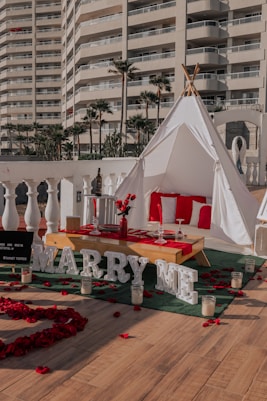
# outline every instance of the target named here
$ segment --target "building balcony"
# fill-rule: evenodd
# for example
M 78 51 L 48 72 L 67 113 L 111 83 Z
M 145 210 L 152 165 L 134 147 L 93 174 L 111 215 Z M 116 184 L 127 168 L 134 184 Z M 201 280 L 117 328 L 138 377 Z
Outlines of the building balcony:
M 206 15 L 210 17 L 217 15 L 221 11 L 223 4 L 220 0 L 187 0 L 187 14 L 189 15 L 196 16 L 205 14 Z
M 177 6 L 176 5 L 176 1 L 171 1 L 164 3 L 156 4 L 128 11 L 128 15 L 129 27 L 142 24 L 146 24 L 155 20 L 159 21 L 163 21 L 167 19 L 169 20 L 174 17 L 173 7 Z
M 108 38 L 84 44 L 79 47 L 76 52 L 76 60 L 77 60 L 88 63 L 93 55 L 95 57 L 99 56 L 99 57 L 104 55 L 102 54 L 113 54 L 111 53 L 117 54 L 120 48 L 121 48 L 122 39 L 120 36 L 113 38 Z
M 259 34 L 266 31 L 265 30 L 265 21 L 262 17 L 261 15 L 257 15 L 253 16 L 247 17 L 242 18 L 229 20 L 221 23 L 221 27 L 225 29 L 229 37 L 236 37 L 247 36 L 250 31 L 251 28 L 252 30 L 254 35 Z
M 215 47 L 202 47 L 198 48 L 188 49 L 186 53 L 186 65 L 188 66 L 195 65 L 198 63 L 202 65 L 203 66 L 207 65 L 212 66 L 217 66 L 226 64 L 223 55 L 220 55 L 218 49 Z
M 93 19 L 81 23 L 77 30 L 79 35 L 81 38 L 85 36 L 92 35 L 101 34 L 102 36 L 105 32 L 120 31 L 121 31 L 122 21 L 122 14 L 115 14 L 111 16 L 110 16 Z
M 76 22 L 79 22 L 82 17 L 83 20 L 85 16 L 88 19 L 90 19 L 92 15 L 101 13 L 103 11 L 111 13 L 115 13 L 120 11 L 121 9 L 121 1 L 119 0 L 109 0 L 108 2 L 104 0 L 81 0 L 78 5 L 77 8 L 76 13 L 77 15 Z
M 187 24 L 187 40 L 196 42 L 200 40 L 202 44 L 203 42 L 204 41 L 210 43 L 217 43 L 220 38 L 226 37 L 226 33 L 225 32 L 221 27 L 218 21 L 208 20 L 204 21 L 200 21 Z
M 225 48 L 218 49 L 218 53 L 222 56 L 226 58 L 228 64 L 236 64 L 249 62 L 253 62 L 257 61 L 264 60 L 264 49 L 261 48 L 261 45 L 259 41 L 258 43 L 254 43 L 236 46 L 233 46 Z

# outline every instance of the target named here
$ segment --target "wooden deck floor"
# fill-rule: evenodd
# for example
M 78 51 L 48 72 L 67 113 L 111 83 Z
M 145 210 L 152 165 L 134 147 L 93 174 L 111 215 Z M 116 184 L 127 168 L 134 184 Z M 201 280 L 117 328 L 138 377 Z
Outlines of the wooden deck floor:
M 51 306 L 55 304 L 65 307 L 71 306 L 90 319 L 85 330 L 74 337 L 62 341 L 47 349 L 36 350 L 23 357 L 11 357 L 0 361 L 0 401 L 7 401 L 184 401 L 267 401 L 267 281 L 267 268 L 263 266 L 261 274 L 264 280 L 251 280 L 245 289 L 245 297 L 236 299 L 221 317 L 221 324 L 216 326 L 202 327 L 203 319 L 199 318 L 145 309 L 134 311 L 132 306 L 117 304 L 71 295 L 63 296 L 59 293 L 30 288 L 20 292 L 8 292 L 0 290 L 1 296 L 32 301 L 34 305 Z M 29 324 L 22 321 L 12 321 L 1 314 L 0 325 L 0 338 L 9 343 L 19 336 L 25 335 L 43 328 L 48 322 Z M 35 369 L 37 365 L 50 366 L 51 372 L 45 375 L 36 374 Z M 120 338 L 119 333 L 129 333 L 129 339 Z M 118 318 L 112 317 L 115 311 L 120 311 L 122 315 Z

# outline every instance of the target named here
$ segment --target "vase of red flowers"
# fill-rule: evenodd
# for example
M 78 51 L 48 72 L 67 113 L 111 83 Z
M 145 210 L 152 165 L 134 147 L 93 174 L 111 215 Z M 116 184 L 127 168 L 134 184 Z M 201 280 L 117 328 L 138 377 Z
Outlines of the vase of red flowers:
M 131 205 L 131 201 L 135 200 L 137 195 L 133 194 L 128 194 L 125 199 L 124 201 L 118 199 L 115 203 L 116 206 L 119 211 L 118 215 L 122 216 L 120 220 L 119 229 L 119 234 L 120 238 L 127 238 L 128 232 L 128 222 L 126 216 L 128 216 L 130 210 L 132 206 Z

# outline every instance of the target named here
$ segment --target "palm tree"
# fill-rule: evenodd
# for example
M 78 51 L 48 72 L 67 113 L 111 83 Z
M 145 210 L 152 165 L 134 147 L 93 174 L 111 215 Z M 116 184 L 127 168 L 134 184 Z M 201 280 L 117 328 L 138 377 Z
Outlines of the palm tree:
M 149 105 L 156 104 L 158 103 L 158 97 L 154 92 L 150 91 L 142 91 L 140 94 L 139 99 L 139 103 L 145 103 L 145 114 L 147 120 L 148 118 L 148 111 Z
M 147 118 L 144 122 L 144 125 L 143 130 L 145 135 L 146 133 L 146 141 L 144 141 L 144 144 L 146 144 L 150 141 L 150 137 L 154 135 L 156 129 L 155 124 L 155 122 L 148 119 Z
M 120 147 L 122 144 L 122 135 L 124 119 L 125 120 L 128 118 L 124 118 L 124 106 L 126 99 L 127 80 L 129 79 L 130 80 L 134 79 L 135 73 L 138 69 L 139 68 L 134 67 L 132 63 L 127 60 L 123 60 L 119 59 L 120 60 L 113 60 L 112 63 L 114 68 L 110 68 L 107 72 L 122 76 L 121 77 L 121 109 L 120 128 L 119 132 L 121 137 L 120 140 Z
M 15 127 L 15 125 L 11 123 L 8 123 L 2 127 L 7 130 L 7 135 L 9 139 L 9 148 L 10 154 L 12 154 L 13 142 L 13 138 Z
M 158 100 L 157 105 L 157 126 L 159 126 L 159 116 L 161 99 L 162 91 L 164 90 L 168 92 L 171 92 L 171 89 L 170 80 L 162 75 L 158 75 L 153 77 L 149 80 L 149 83 L 157 87 L 157 96 Z
M 50 140 L 49 145 L 50 151 L 49 155 L 49 159 L 56 160 L 61 160 L 62 156 L 62 145 L 68 138 L 68 132 L 64 131 L 63 132 L 63 128 L 61 124 L 55 124 L 48 127 L 47 128 L 46 133 L 48 137 Z
M 142 131 L 145 126 L 145 123 L 146 119 L 141 115 L 143 114 L 137 114 L 132 116 L 128 119 L 127 126 L 130 128 L 132 128 L 136 130 L 137 134 L 137 145 L 140 145 L 140 140 Z
M 93 142 L 92 127 L 94 122 L 96 122 L 97 118 L 97 112 L 90 104 L 86 110 L 86 114 L 84 118 L 83 119 L 85 126 L 89 129 L 90 145 L 90 152 L 92 155 L 93 151 Z
M 99 99 L 94 103 L 91 104 L 91 106 L 96 112 L 96 120 L 98 121 L 99 127 L 99 153 L 101 156 L 102 148 L 102 126 L 105 121 L 105 120 L 102 119 L 103 113 L 113 114 L 113 112 L 109 103 L 109 102 L 103 99 Z
M 104 156 L 107 157 L 119 157 L 121 153 L 120 146 L 120 137 L 119 133 L 115 130 L 113 134 L 108 134 L 105 139 L 103 145 L 102 151 Z
M 72 142 L 66 141 L 68 142 L 63 143 L 62 146 L 62 151 L 63 151 L 65 155 L 64 159 L 69 160 L 73 159 L 72 158 L 73 152 L 73 146 Z
M 22 155 L 24 153 L 22 149 L 23 147 L 23 143 L 25 142 L 26 138 L 27 137 L 21 134 L 18 134 L 15 138 L 15 140 L 19 142 L 19 154 Z
M 76 139 L 77 138 L 78 157 L 80 157 L 80 135 L 84 133 L 85 132 L 85 128 L 82 123 L 74 123 L 74 125 L 65 129 L 64 133 L 68 136 L 71 135 L 73 136 L 73 151 L 75 151 L 75 147 Z

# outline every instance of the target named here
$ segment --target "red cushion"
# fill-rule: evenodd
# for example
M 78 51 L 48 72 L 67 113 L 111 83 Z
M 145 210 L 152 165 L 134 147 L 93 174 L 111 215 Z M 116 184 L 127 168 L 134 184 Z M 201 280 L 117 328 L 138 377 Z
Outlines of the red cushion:
M 152 192 L 150 198 L 149 220 L 150 221 L 160 221 L 159 211 L 158 204 L 161 206 L 161 196 L 168 197 L 179 197 L 179 194 L 169 193 L 156 192 Z
M 198 228 L 209 229 L 210 229 L 211 221 L 211 206 L 209 205 L 205 205 L 200 209 L 198 225 Z
M 193 203 L 193 200 L 202 203 L 206 203 L 206 197 L 202 196 L 183 196 L 181 194 L 177 200 L 176 215 L 176 219 L 184 219 L 182 223 L 183 224 L 189 224 L 191 219 Z

